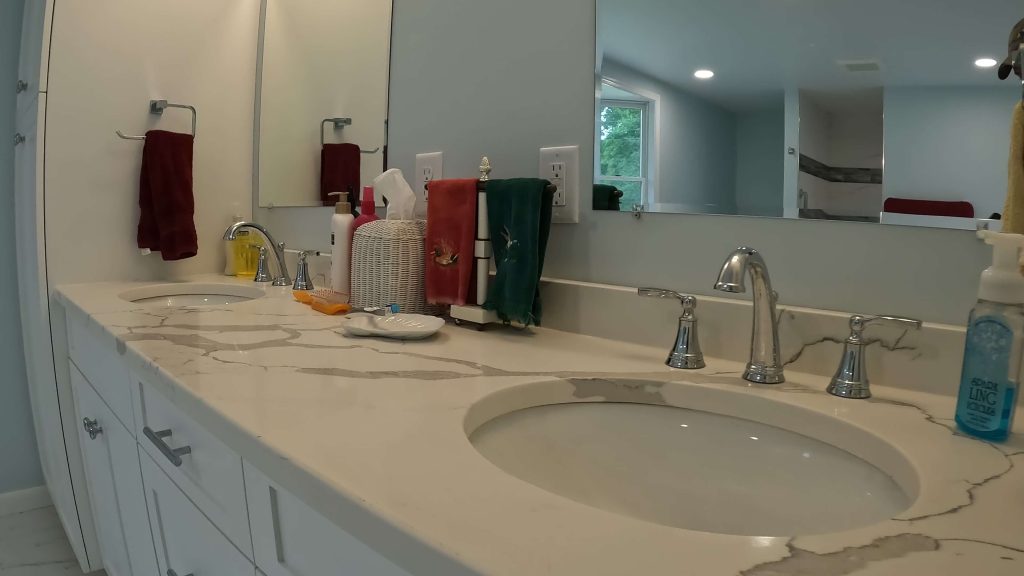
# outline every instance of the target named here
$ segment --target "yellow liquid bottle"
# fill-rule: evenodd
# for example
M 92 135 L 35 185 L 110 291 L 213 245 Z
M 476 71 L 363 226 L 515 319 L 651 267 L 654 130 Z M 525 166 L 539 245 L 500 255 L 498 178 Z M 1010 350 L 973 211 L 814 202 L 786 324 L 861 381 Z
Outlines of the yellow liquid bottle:
M 248 230 L 239 230 L 234 241 L 234 251 L 236 266 L 236 275 L 240 277 L 254 277 L 257 269 L 259 251 L 258 247 L 263 245 L 262 237 L 258 234 L 255 234 Z

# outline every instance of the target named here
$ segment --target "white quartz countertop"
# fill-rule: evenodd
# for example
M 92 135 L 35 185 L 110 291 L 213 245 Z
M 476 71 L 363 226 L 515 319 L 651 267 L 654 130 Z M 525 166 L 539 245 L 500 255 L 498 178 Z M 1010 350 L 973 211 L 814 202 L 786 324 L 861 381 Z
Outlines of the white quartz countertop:
M 953 424 L 954 398 L 879 386 L 869 401 L 843 400 L 825 394 L 825 378 L 790 373 L 784 386 L 754 386 L 740 380 L 741 365 L 711 358 L 703 371 L 672 371 L 663 365 L 665 350 L 541 329 L 498 328 L 483 332 L 449 325 L 429 341 L 409 342 L 349 338 L 337 332 L 341 318 L 321 315 L 292 300 L 289 289 L 267 288 L 267 297 L 222 307 L 166 308 L 131 304 L 117 295 L 142 283 L 104 283 L 60 287 L 56 297 L 73 315 L 103 329 L 132 369 L 251 463 L 332 521 L 413 574 L 588 575 L 793 575 L 1024 574 L 1024 440 L 1020 426 L 1007 444 L 992 444 L 958 435 Z M 755 537 L 704 533 L 664 526 L 611 513 L 548 492 L 505 473 L 476 452 L 466 436 L 467 411 L 482 398 L 540 382 L 554 382 L 569 400 L 577 392 L 573 379 L 608 379 L 615 400 L 630 401 L 630 394 L 655 391 L 673 405 L 683 382 L 689 395 L 705 387 L 723 388 L 813 410 L 867 430 L 890 443 L 914 466 L 920 490 L 910 509 L 889 521 L 841 533 L 792 537 Z M 648 381 L 644 388 L 616 387 L 617 380 Z M 666 348 L 674 334 L 665 334 Z

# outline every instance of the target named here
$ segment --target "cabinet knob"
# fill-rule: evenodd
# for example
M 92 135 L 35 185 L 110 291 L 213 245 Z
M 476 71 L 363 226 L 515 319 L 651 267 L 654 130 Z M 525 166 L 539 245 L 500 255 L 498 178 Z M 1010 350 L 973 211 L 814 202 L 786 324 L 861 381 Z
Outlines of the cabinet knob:
M 90 438 L 94 440 L 103 432 L 103 428 L 99 425 L 97 419 L 83 418 L 83 427 L 85 431 L 89 434 Z
M 27 91 L 29 87 L 28 83 L 22 80 L 18 80 L 16 84 L 16 93 L 19 93 Z
M 22 134 L 20 133 L 16 133 L 13 138 L 14 147 L 22 144 L 26 141 L 26 137 Z

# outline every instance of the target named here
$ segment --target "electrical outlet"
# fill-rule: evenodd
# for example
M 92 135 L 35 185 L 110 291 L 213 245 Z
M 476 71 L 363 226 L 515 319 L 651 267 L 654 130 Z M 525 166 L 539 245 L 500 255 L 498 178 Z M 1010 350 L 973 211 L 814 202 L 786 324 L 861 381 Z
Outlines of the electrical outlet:
M 443 179 L 443 152 L 435 152 L 431 153 L 417 154 L 415 167 L 416 181 L 422 194 L 424 201 L 428 201 L 428 185 L 430 181 Z
M 553 201 L 552 221 L 556 223 L 578 223 L 579 199 L 579 146 L 569 146 L 567 147 L 541 148 L 540 154 L 539 177 L 551 182 L 556 188 Z

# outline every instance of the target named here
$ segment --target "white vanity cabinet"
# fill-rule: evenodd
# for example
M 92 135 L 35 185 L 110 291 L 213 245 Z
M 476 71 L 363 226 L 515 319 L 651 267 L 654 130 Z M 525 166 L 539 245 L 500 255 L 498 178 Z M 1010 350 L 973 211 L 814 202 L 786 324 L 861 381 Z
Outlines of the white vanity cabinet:
M 156 387 L 129 368 L 124 345 L 76 313 L 67 314 L 69 364 L 81 450 L 102 561 L 95 561 L 111 576 L 255 576 L 319 576 L 329 574 L 360 576 L 410 576 L 406 572 L 334 523 L 248 462 Z
M 76 411 L 80 418 L 79 436 L 95 527 L 102 557 L 101 562 L 109 576 L 131 576 L 135 574 L 155 574 L 156 566 L 152 540 L 148 535 L 148 516 L 146 512 L 137 444 L 131 433 L 115 416 L 108 406 L 76 367 L 71 365 L 71 379 Z
M 331 574 L 346 576 L 409 576 L 409 574 L 325 518 L 298 498 L 267 478 L 263 473 L 246 463 L 245 478 L 256 565 L 268 576 L 313 576 Z
M 147 453 L 141 459 L 152 532 L 159 562 L 159 574 L 171 576 L 255 576 L 255 567 L 189 500 Z

